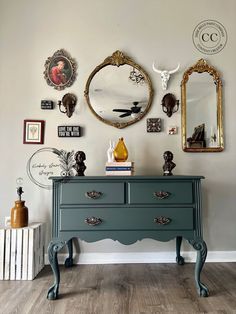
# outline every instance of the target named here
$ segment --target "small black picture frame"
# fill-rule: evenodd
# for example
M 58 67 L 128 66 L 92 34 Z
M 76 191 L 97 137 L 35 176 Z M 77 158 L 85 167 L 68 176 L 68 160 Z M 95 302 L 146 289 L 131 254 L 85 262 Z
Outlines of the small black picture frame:
M 50 110 L 54 109 L 54 105 L 53 101 L 49 100 L 41 100 L 41 109 L 46 110 Z
M 58 137 L 70 138 L 73 137 L 80 137 L 81 135 L 81 133 L 80 126 L 74 126 L 76 125 L 70 126 L 72 125 L 68 125 L 66 126 L 58 126 Z

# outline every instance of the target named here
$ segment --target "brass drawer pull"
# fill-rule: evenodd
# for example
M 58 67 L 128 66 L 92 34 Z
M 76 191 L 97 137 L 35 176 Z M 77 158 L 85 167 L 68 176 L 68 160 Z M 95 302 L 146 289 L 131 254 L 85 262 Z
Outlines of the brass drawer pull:
M 159 216 L 159 217 L 154 218 L 154 222 L 160 225 L 166 225 L 170 223 L 171 221 L 171 219 L 163 216 Z
M 167 198 L 172 194 L 170 192 L 164 191 L 158 191 L 160 192 L 155 192 L 153 193 L 155 197 L 157 197 L 159 199 L 163 199 Z
M 100 218 L 93 217 L 89 217 L 85 219 L 85 223 L 91 226 L 95 226 L 100 224 L 102 223 L 102 219 Z
M 101 197 L 102 195 L 102 193 L 101 192 L 93 191 L 88 191 L 90 192 L 86 192 L 85 195 L 87 198 L 93 199 L 97 199 Z

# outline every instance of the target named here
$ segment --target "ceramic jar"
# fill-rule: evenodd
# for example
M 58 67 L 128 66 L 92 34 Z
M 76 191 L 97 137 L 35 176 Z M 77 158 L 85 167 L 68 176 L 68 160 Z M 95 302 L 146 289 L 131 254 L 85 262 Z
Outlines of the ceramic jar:
M 11 227 L 14 228 L 20 228 L 28 226 L 28 209 L 25 205 L 25 201 L 17 200 L 16 202 L 15 200 L 15 205 L 11 210 Z

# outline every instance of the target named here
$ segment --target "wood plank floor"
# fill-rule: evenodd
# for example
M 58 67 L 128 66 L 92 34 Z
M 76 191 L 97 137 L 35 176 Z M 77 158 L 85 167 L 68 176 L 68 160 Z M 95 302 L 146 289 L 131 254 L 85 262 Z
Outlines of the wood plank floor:
M 6 314 L 10 313 L 35 314 L 60 313 L 97 314 L 144 314 L 170 313 L 174 314 L 215 313 L 236 313 L 236 263 L 206 263 L 202 273 L 202 280 L 210 290 L 210 296 L 206 298 L 197 297 L 193 276 L 194 270 L 194 264 L 188 264 L 181 266 L 174 264 L 128 264 L 106 265 L 85 265 L 75 266 L 69 269 L 65 269 L 61 266 L 60 298 L 54 302 L 46 299 L 47 290 L 53 281 L 51 268 L 47 265 L 34 281 L 0 281 L 0 314 Z

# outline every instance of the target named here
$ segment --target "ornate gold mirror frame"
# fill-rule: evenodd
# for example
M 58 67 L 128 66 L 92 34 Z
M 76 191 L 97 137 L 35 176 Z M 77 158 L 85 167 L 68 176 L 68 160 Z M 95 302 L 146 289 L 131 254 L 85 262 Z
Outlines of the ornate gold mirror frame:
M 86 85 L 84 93 L 87 103 L 90 109 L 97 119 L 107 124 L 120 129 L 128 126 L 135 123 L 140 120 L 146 115 L 150 108 L 152 102 L 153 96 L 153 89 L 152 84 L 150 78 L 143 68 L 132 60 L 131 58 L 123 54 L 123 52 L 116 50 L 112 55 L 108 57 L 99 65 L 93 70 L 88 79 Z M 148 98 L 147 104 L 144 111 L 137 117 L 130 121 L 126 122 L 117 122 L 111 121 L 102 117 L 94 110 L 93 105 L 90 98 L 89 91 L 90 85 L 92 80 L 97 73 L 105 67 L 112 66 L 119 67 L 124 65 L 128 65 L 139 72 L 143 76 L 145 84 L 147 84 L 149 97 Z
M 220 152 L 224 150 L 223 126 L 222 102 L 222 83 L 219 72 L 213 67 L 208 64 L 205 59 L 200 59 L 196 64 L 189 68 L 184 72 L 183 77 L 181 84 L 181 96 L 182 126 L 182 147 L 185 152 Z M 217 128 L 216 133 L 217 131 L 217 136 L 218 142 L 217 146 L 213 147 L 188 147 L 187 138 L 187 126 L 186 128 L 187 121 L 187 117 L 186 112 L 187 108 L 186 85 L 189 79 L 189 77 L 193 72 L 199 73 L 203 73 L 205 72 L 212 76 L 214 84 L 216 85 L 216 106 L 217 110 L 216 114 Z

